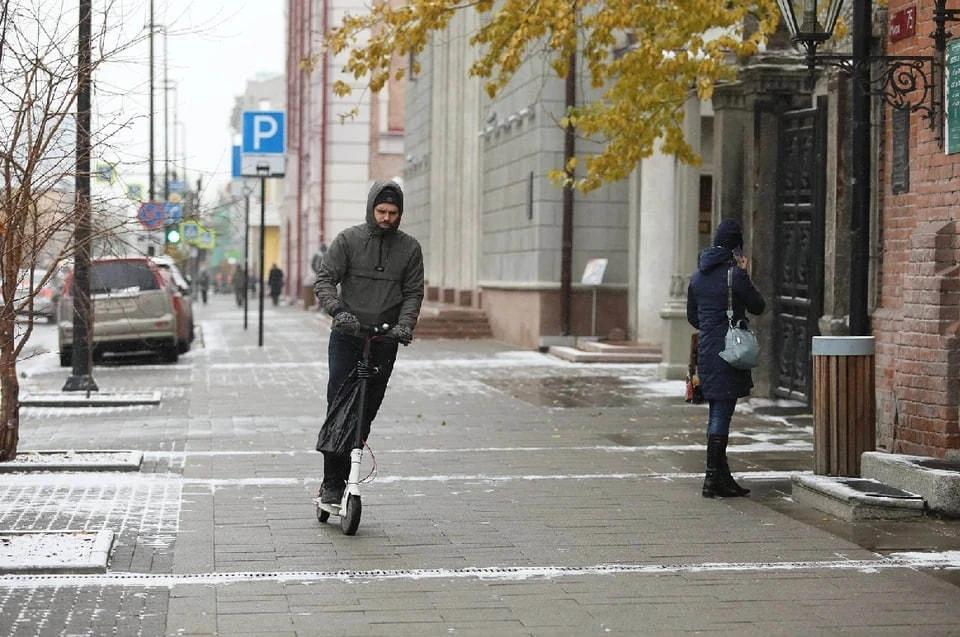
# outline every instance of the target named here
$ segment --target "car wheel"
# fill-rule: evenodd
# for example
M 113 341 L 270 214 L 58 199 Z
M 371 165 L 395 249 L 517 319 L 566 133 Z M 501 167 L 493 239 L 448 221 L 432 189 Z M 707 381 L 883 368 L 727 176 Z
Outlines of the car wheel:
M 179 347 L 177 341 L 173 340 L 162 348 L 159 353 L 162 360 L 169 363 L 177 363 L 179 356 Z
M 189 341 L 180 341 L 177 346 L 179 354 L 185 354 L 190 351 L 191 346 Z

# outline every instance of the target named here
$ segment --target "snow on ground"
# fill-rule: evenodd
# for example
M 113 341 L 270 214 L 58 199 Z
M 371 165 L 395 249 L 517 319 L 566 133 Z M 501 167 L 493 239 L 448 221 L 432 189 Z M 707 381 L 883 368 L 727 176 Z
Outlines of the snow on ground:
M 73 450 L 57 450 L 45 451 L 30 451 L 20 452 L 13 461 L 3 464 L 3 468 L 8 471 L 18 471 L 44 469 L 55 470 L 74 465 L 90 465 L 99 468 L 127 464 L 140 453 L 127 450 L 103 450 L 99 451 Z
M 113 535 L 111 531 L 100 531 L 69 530 L 56 532 L 34 532 L 28 531 L 12 532 L 0 531 L 0 573 L 31 572 L 41 571 L 76 572 L 103 572 L 106 568 L 107 557 L 112 543 Z

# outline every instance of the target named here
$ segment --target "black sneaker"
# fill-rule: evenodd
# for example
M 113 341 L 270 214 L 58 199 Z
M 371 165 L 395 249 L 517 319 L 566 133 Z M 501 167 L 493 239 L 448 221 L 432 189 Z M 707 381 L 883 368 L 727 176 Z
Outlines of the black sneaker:
M 344 488 L 342 487 L 338 488 L 334 487 L 324 487 L 321 492 L 320 502 L 323 504 L 339 504 L 342 500 Z

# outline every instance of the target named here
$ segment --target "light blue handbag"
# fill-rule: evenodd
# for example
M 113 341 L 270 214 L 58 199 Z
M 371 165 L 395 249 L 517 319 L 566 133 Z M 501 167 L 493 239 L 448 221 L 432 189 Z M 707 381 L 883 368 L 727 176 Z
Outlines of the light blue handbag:
M 727 276 L 728 292 L 728 307 L 727 311 L 728 329 L 725 339 L 725 348 L 718 354 L 721 358 L 734 368 L 742 370 L 749 370 L 757 365 L 760 349 L 759 343 L 756 334 L 743 324 L 742 320 L 735 323 L 733 319 L 732 286 L 732 268 L 729 268 Z

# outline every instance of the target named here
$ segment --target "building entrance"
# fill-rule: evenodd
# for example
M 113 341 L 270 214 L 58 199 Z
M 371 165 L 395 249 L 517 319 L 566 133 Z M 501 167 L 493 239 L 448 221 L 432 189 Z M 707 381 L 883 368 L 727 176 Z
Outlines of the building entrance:
M 819 334 L 818 323 L 823 307 L 823 268 L 826 136 L 826 107 L 822 104 L 817 108 L 786 112 L 781 116 L 779 126 L 775 223 L 773 331 L 773 368 L 770 373 L 773 395 L 810 403 L 812 375 L 811 345 L 812 337 Z

